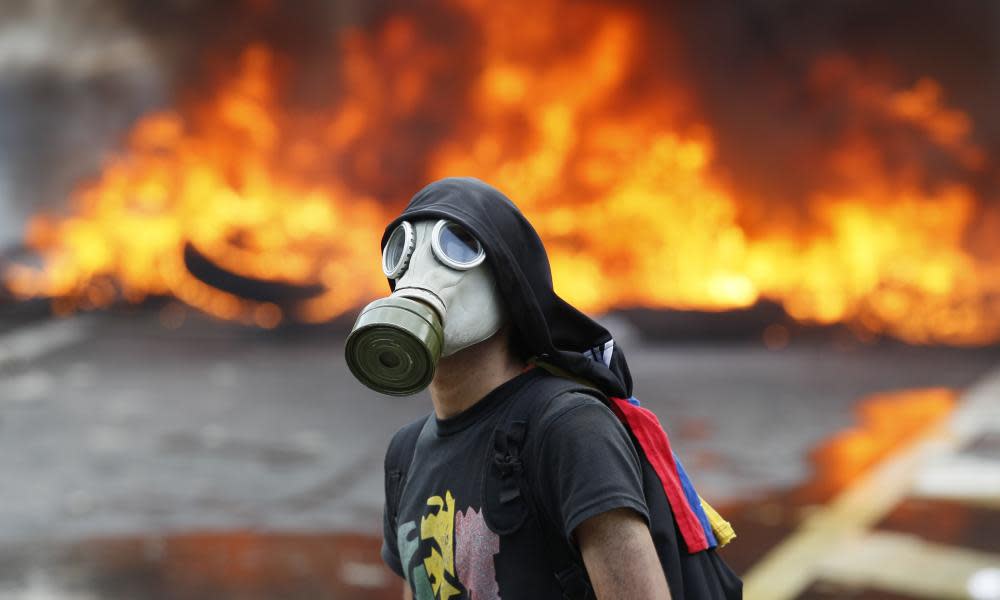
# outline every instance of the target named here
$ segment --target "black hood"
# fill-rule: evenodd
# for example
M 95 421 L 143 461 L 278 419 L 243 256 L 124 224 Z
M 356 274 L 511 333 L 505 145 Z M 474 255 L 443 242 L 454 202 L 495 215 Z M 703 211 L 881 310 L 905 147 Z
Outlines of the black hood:
M 528 353 L 539 361 L 553 366 L 590 383 L 609 396 L 628 398 L 632 396 L 632 381 L 624 355 L 606 329 L 563 300 L 554 292 L 548 257 L 539 236 L 518 208 L 500 191 L 475 178 L 446 178 L 428 185 L 414 196 L 402 214 L 386 226 L 381 242 L 383 249 L 389 236 L 399 222 L 435 218 L 447 218 L 462 225 L 480 240 L 519 339 Z

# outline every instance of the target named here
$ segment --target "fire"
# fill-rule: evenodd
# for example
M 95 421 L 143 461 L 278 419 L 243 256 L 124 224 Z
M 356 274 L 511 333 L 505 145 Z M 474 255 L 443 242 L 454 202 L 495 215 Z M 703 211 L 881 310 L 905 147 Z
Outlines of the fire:
M 842 488 L 877 462 L 916 439 L 930 428 L 938 425 L 951 415 L 957 403 L 957 395 L 953 390 L 942 388 L 927 388 L 875 394 L 862 399 L 856 407 L 858 424 L 840 432 L 819 446 L 811 455 L 817 471 L 816 478 L 799 493 L 804 497 L 816 499 Z
M 296 287 L 320 283 L 322 290 L 295 307 L 294 318 L 309 321 L 327 320 L 363 301 L 385 285 L 381 277 L 360 265 L 378 264 L 377 248 L 371 238 L 384 224 L 385 210 L 375 199 L 356 194 L 332 180 L 309 184 L 298 175 L 310 164 L 308 145 L 293 146 L 290 158 L 283 137 L 284 118 L 273 100 L 272 55 L 259 46 L 246 51 L 240 72 L 210 105 L 203 108 L 190 126 L 177 113 L 156 113 L 141 120 L 130 135 L 126 154 L 109 165 L 97 183 L 82 189 L 74 199 L 72 216 L 60 219 L 40 217 L 30 224 L 27 242 L 45 253 L 49 260 L 41 272 L 16 267 L 8 273 L 8 286 L 23 297 L 40 295 L 74 299 L 86 306 L 101 306 L 114 300 L 117 292 L 133 303 L 152 295 L 170 295 L 218 317 L 272 328 L 286 316 L 275 302 L 249 300 L 213 287 L 193 276 L 185 262 L 185 249 L 190 247 L 230 273 L 253 280 L 276 281 Z
M 6 284 L 18 297 L 52 297 L 64 309 L 167 294 L 219 317 L 270 327 L 283 320 L 326 321 L 386 291 L 377 266 L 377 242 L 384 224 L 397 213 L 404 198 L 396 192 L 445 175 L 475 175 L 505 190 L 534 222 L 550 253 L 557 291 L 587 312 L 639 305 L 720 311 L 775 299 L 800 322 L 849 323 L 860 335 L 887 334 L 915 343 L 984 344 L 1000 339 L 1000 269 L 995 245 L 975 254 L 966 248 L 968 233 L 984 204 L 962 177 L 926 183 L 926 160 L 913 151 L 896 158 L 899 143 L 883 132 L 903 132 L 972 173 L 985 167 L 984 153 L 973 142 L 974 124 L 965 113 L 949 105 L 947 91 L 929 77 L 898 87 L 872 77 L 846 59 L 831 57 L 814 64 L 809 81 L 817 95 L 835 97 L 856 115 L 824 156 L 815 157 L 815 186 L 802 201 L 804 214 L 792 219 L 782 211 L 750 225 L 746 207 L 759 204 L 720 175 L 711 124 L 702 119 L 679 66 L 650 60 L 650 48 L 669 56 L 670 39 L 653 30 L 633 8 L 551 0 L 520 4 L 456 0 L 449 7 L 478 26 L 475 52 L 448 47 L 418 15 L 399 14 L 371 30 L 345 31 L 337 61 L 342 88 L 328 109 L 294 111 L 279 98 L 284 73 L 272 52 L 260 45 L 247 49 L 235 74 L 198 107 L 147 116 L 135 126 L 124 153 L 75 195 L 69 217 L 38 216 L 29 226 L 26 240 L 46 259 L 42 269 L 13 266 L 5 275 Z M 294 297 L 252 298 L 193 276 L 192 256 L 245 281 L 278 283 Z

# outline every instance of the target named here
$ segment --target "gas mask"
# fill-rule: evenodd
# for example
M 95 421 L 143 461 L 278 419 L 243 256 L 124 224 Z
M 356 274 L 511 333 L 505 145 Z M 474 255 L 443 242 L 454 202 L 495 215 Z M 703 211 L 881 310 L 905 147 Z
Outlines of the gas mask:
M 390 296 L 376 300 L 362 310 L 347 340 L 346 361 L 353 374 L 365 385 L 381 393 L 400 396 L 415 394 L 430 384 L 440 357 L 450 355 L 489 338 L 499 330 L 503 322 L 502 304 L 493 276 L 484 261 L 486 257 L 483 245 L 461 225 L 445 219 L 434 221 L 401 222 L 391 234 L 383 250 L 382 267 L 384 274 L 395 281 L 395 290 Z

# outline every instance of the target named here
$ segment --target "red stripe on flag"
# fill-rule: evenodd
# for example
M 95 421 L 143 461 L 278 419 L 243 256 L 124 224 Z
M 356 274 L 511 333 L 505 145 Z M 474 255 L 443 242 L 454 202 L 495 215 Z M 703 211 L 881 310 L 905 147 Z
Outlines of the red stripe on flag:
M 680 480 L 668 438 L 657 418 L 651 411 L 632 404 L 622 398 L 611 398 L 613 410 L 619 418 L 632 432 L 660 480 L 689 553 L 701 551 L 708 548 L 708 543 L 701 523 L 686 499 Z

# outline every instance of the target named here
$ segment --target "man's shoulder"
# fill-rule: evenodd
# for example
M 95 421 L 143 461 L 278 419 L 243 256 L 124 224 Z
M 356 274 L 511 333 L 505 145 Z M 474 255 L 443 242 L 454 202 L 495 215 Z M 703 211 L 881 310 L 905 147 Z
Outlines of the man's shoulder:
M 425 415 L 405 425 L 395 432 L 390 440 L 386 450 L 385 461 L 386 467 L 394 466 L 400 467 L 407 455 L 411 455 L 421 431 L 428 419 L 432 415 Z
M 413 434 L 413 432 L 419 433 L 420 429 L 426 424 L 427 420 L 433 416 L 433 413 L 428 413 L 406 424 L 397 430 L 393 435 L 390 441 L 390 445 L 397 440 Z
M 561 393 L 551 394 L 541 394 L 530 401 L 538 403 L 539 410 L 535 411 L 535 428 L 543 432 L 555 426 L 582 420 L 612 425 L 619 422 L 607 405 L 603 394 L 597 390 L 581 384 L 573 385 L 572 381 L 555 375 L 545 374 L 544 377 L 549 378 L 551 387 L 569 389 Z M 539 386 L 538 391 L 550 386 Z

